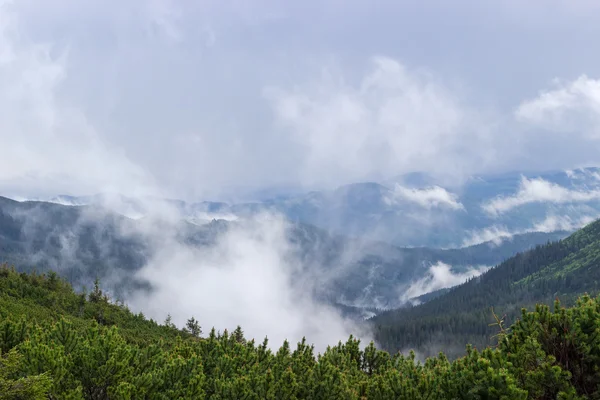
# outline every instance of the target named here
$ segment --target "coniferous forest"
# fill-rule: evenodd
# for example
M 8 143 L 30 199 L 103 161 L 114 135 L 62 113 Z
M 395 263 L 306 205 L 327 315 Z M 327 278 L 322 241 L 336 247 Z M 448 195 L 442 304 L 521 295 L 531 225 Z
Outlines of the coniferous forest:
M 495 334 L 495 313 L 509 325 L 521 315 L 521 308 L 534 309 L 536 304 L 552 305 L 557 298 L 565 305 L 573 305 L 578 296 L 585 293 L 594 295 L 600 292 L 600 222 L 596 221 L 561 241 L 547 243 L 529 251 L 518 253 L 484 274 L 452 289 L 418 306 L 384 312 L 373 318 L 376 341 L 390 352 L 413 349 L 423 356 L 434 356 L 442 349 L 451 359 L 463 354 L 463 345 L 469 343 L 481 348 L 494 344 L 490 338 Z
M 462 355 L 451 361 L 442 353 L 423 362 L 417 361 L 414 354 L 389 353 L 377 349 L 372 343 L 365 346 L 351 337 L 318 355 L 308 343 L 280 343 L 274 351 L 266 339 L 260 343 L 245 338 L 242 330 L 203 333 L 197 321 L 191 318 L 184 329 L 179 330 L 168 320 L 160 324 L 128 310 L 125 305 L 112 303 L 98 285 L 88 295 L 75 293 L 70 285 L 52 273 L 42 275 L 21 273 L 4 265 L 0 271 L 0 399 L 448 399 L 592 399 L 600 397 L 600 301 L 586 296 L 579 298 L 573 307 L 565 308 L 557 301 L 552 307 L 539 306 L 532 312 L 523 311 L 520 318 L 509 327 L 499 319 L 493 328 L 495 345 L 482 350 L 467 346 Z

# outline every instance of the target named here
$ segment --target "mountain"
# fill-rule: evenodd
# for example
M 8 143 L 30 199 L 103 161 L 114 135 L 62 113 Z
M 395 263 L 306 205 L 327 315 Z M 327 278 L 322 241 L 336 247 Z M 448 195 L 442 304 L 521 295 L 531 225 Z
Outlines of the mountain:
M 519 253 L 479 276 L 438 295 L 421 305 L 385 312 L 374 317 L 372 321 L 376 328 L 376 340 L 385 348 L 391 351 L 413 348 L 425 355 L 432 355 L 443 349 L 448 354 L 459 355 L 463 344 L 471 343 L 481 348 L 493 343 L 492 338 L 499 328 L 491 324 L 495 323 L 494 314 L 504 319 L 505 327 L 513 322 L 520 314 L 522 306 L 531 307 L 537 303 L 552 304 L 557 297 L 565 304 L 570 304 L 576 296 L 583 293 L 596 294 L 600 292 L 600 221 L 596 221 L 562 240 L 538 246 L 534 249 Z
M 331 191 L 315 192 L 282 200 L 264 203 L 265 207 L 277 210 L 293 220 L 309 223 L 328 230 L 346 235 L 384 241 L 403 247 L 461 247 L 494 240 L 500 242 L 517 234 L 536 232 L 574 231 L 600 216 L 600 168 L 586 168 L 569 172 L 515 173 L 492 176 L 472 177 L 460 186 L 445 185 L 423 174 L 412 174 L 379 184 L 370 182 L 347 185 Z
M 44 202 L 19 202 L 0 197 L 0 260 L 14 264 L 23 271 L 55 269 L 77 287 L 84 285 L 90 287 L 95 278 L 99 278 L 105 286 L 119 296 L 126 296 L 130 290 L 151 290 L 150 284 L 138 276 L 139 271 L 167 247 L 176 245 L 180 249 L 205 249 L 213 247 L 233 229 L 245 226 L 244 218 L 234 221 L 216 220 L 202 224 L 190 223 L 183 214 L 132 219 L 96 205 L 70 206 Z M 299 277 L 318 283 L 314 288 L 315 296 L 329 303 L 362 309 L 398 307 L 428 292 L 455 285 L 518 252 L 549 240 L 564 237 L 567 233 L 561 232 L 552 235 L 531 233 L 517 236 L 499 245 L 488 243 L 459 249 L 401 248 L 386 243 L 350 238 L 333 234 L 308 224 L 290 222 L 285 232 L 290 249 L 286 257 L 297 262 L 302 267 L 294 273 Z
M 260 196 L 258 201 L 233 203 L 207 201 L 192 203 L 176 200 L 146 199 L 142 201 L 118 195 L 99 195 L 84 197 L 59 196 L 48 201 L 64 204 L 81 205 L 85 204 L 106 206 L 126 216 L 138 218 L 164 202 L 176 207 L 192 223 L 204 223 L 214 219 L 234 220 L 267 211 L 281 213 L 291 221 L 313 225 L 332 233 L 375 241 L 383 241 L 401 247 L 430 247 L 449 248 L 464 247 L 490 241 L 499 243 L 516 235 L 534 232 L 551 233 L 561 231 L 572 232 L 600 216 L 600 168 L 583 168 L 571 171 L 554 171 L 538 173 L 518 172 L 486 176 L 473 176 L 460 185 L 452 185 L 424 174 L 414 173 L 381 182 L 367 182 L 348 184 L 335 189 L 302 193 L 292 192 L 267 198 Z

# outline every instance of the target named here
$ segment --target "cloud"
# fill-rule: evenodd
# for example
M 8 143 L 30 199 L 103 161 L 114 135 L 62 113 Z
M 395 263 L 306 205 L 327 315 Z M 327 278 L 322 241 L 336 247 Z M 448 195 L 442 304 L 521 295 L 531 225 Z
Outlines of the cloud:
M 291 136 L 298 146 L 304 150 L 299 167 L 302 179 L 310 181 L 321 180 L 333 182 L 349 179 L 359 179 L 375 174 L 390 175 L 395 173 L 422 170 L 444 173 L 452 172 L 460 173 L 462 168 L 472 168 L 471 162 L 489 156 L 480 145 L 486 141 L 485 129 L 478 130 L 469 125 L 472 117 L 458 98 L 433 75 L 421 70 L 411 69 L 394 59 L 376 56 L 371 62 L 371 70 L 355 84 L 335 68 L 327 68 L 319 81 L 291 88 L 270 87 L 265 90 L 265 96 L 271 102 L 280 132 Z M 467 158 L 458 159 L 457 154 L 462 151 L 472 151 Z M 463 146 L 469 140 L 472 147 Z
M 59 97 L 58 92 L 65 77 L 68 54 L 65 49 L 57 49 L 48 44 L 35 43 L 21 31 L 19 19 L 12 13 L 6 12 L 5 5 L 0 10 L 0 85 L 2 89 L 0 93 L 0 141 L 4 150 L 3 161 L 4 167 L 0 167 L 0 186 L 7 192 L 26 192 L 34 187 L 37 192 L 53 193 L 77 187 L 82 190 L 128 191 L 131 182 L 136 182 L 135 187 L 140 188 L 151 183 L 151 178 L 137 165 L 131 162 L 120 149 L 106 144 L 79 109 Z
M 464 209 L 464 206 L 458 201 L 458 197 L 454 194 L 439 186 L 435 186 L 423 189 L 409 188 L 396 184 L 394 191 L 394 199 L 398 200 L 402 200 L 418 204 L 422 207 L 428 209 L 439 207 L 447 207 L 455 210 Z
M 294 256 L 294 248 L 286 239 L 289 227 L 283 219 L 274 215 L 264 214 L 252 219 L 241 221 L 220 237 L 215 245 L 207 248 L 195 248 L 173 241 L 162 240 L 162 245 L 153 260 L 139 272 L 139 277 L 149 282 L 154 288 L 151 294 L 139 293 L 128 299 L 132 307 L 144 310 L 145 314 L 160 321 L 170 312 L 175 323 L 182 327 L 188 317 L 195 316 L 206 330 L 213 326 L 219 329 L 234 329 L 239 323 L 248 337 L 260 340 L 267 335 L 273 346 L 279 346 L 283 340 L 299 340 L 304 336 L 321 351 L 328 345 L 347 337 L 351 333 L 369 340 L 369 333 L 352 322 L 344 319 L 332 308 L 312 298 L 317 280 L 303 273 L 307 266 Z
M 506 240 L 511 240 L 514 236 L 528 233 L 539 232 L 548 233 L 560 231 L 572 232 L 583 227 L 600 217 L 597 212 L 590 215 L 573 216 L 549 214 L 542 221 L 533 221 L 532 226 L 528 228 L 524 229 L 511 230 L 504 226 L 495 225 L 481 229 L 469 231 L 467 236 L 463 241 L 460 247 L 466 247 L 489 242 L 496 246 L 501 244 Z
M 486 212 L 492 215 L 498 215 L 527 204 L 546 202 L 558 204 L 575 203 L 582 203 L 592 201 L 600 200 L 600 190 L 596 189 L 590 190 L 572 190 L 540 178 L 536 179 L 530 179 L 522 177 L 519 189 L 515 195 L 507 197 L 500 197 L 485 203 L 482 207 Z
M 416 170 L 457 178 L 492 170 L 570 167 L 575 163 L 597 161 L 597 149 L 584 140 L 570 141 L 553 131 L 522 131 L 527 118 L 513 121 L 512 108 L 555 76 L 573 76 L 574 72 L 598 70 L 600 58 L 587 51 L 598 28 L 587 6 L 559 6 L 538 19 L 541 4 L 496 4 L 493 12 L 462 0 L 452 6 L 436 0 L 436 7 L 390 3 L 373 10 L 354 0 L 345 4 L 346 19 L 339 20 L 339 3 L 309 1 L 308 7 L 262 0 L 248 6 L 237 1 L 180 2 L 163 0 L 121 2 L 57 0 L 50 4 L 25 0 L 2 5 L 1 79 L 4 90 L 0 95 L 2 141 L 15 167 L 1 171 L 0 190 L 23 196 L 60 193 L 85 194 L 102 190 L 150 190 L 152 183 L 171 196 L 191 200 L 233 197 L 243 190 L 282 185 L 309 186 L 333 186 L 364 179 L 394 176 Z M 556 46 L 548 50 L 548 41 L 579 57 L 576 65 L 560 56 Z M 554 150 L 553 158 L 538 156 L 527 150 L 533 145 Z M 583 36 L 564 35 L 562 18 Z M 582 96 L 593 100 L 593 89 L 580 89 Z M 499 44 L 493 49 L 485 45 L 492 40 Z M 532 58 L 530 48 L 534 48 L 541 54 Z M 421 36 L 423 29 L 438 34 Z M 365 29 L 364 20 L 373 22 Z
M 542 91 L 538 97 L 521 103 L 515 112 L 517 119 L 548 130 L 576 136 L 582 136 L 587 139 L 600 139 L 600 80 L 591 79 L 584 74 L 574 81 L 566 82 L 556 81 L 556 88 L 552 90 Z
M 577 181 L 583 181 L 585 182 L 590 180 L 590 178 L 600 183 L 600 173 L 595 169 L 578 168 L 571 170 L 566 170 L 565 172 L 568 178 Z
M 467 247 L 483 243 L 490 242 L 496 245 L 500 245 L 503 241 L 507 239 L 511 239 L 516 233 L 509 231 L 506 227 L 498 226 L 491 226 L 478 230 L 474 230 L 468 233 L 470 235 L 462 241 L 461 247 Z
M 491 268 L 486 266 L 471 267 L 462 272 L 452 272 L 452 266 L 442 262 L 438 262 L 429 267 L 428 275 L 412 283 L 409 288 L 404 291 L 401 296 L 401 301 L 406 302 L 424 294 L 438 290 L 455 286 L 463 283 L 470 278 L 478 276 Z
M 599 215 L 593 216 L 583 216 L 578 218 L 565 215 L 560 216 L 556 215 L 548 215 L 543 221 L 536 223 L 530 231 L 533 232 L 546 232 L 544 233 L 560 231 L 573 231 L 581 228 L 587 225 L 597 219 Z

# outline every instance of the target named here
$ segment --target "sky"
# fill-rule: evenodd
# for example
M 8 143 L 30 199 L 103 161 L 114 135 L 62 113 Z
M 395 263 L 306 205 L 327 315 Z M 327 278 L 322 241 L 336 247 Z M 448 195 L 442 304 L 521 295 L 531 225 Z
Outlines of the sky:
M 600 3 L 593 1 L 411 1 L 307 0 L 302 2 L 205 0 L 201 1 L 30 0 L 0 1 L 0 144 L 4 157 L 0 172 L 0 193 L 13 196 L 80 195 L 111 191 L 131 195 L 159 195 L 192 200 L 215 199 L 274 186 L 313 188 L 333 187 L 362 180 L 381 180 L 403 173 L 422 171 L 460 181 L 468 175 L 520 170 L 564 169 L 600 164 L 600 54 L 595 50 L 600 31 Z

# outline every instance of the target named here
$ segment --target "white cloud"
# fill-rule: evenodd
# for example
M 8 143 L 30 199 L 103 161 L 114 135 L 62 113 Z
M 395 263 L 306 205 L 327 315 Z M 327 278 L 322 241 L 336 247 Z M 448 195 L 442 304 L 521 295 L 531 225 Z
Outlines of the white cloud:
M 292 255 L 293 247 L 286 240 L 287 223 L 281 217 L 265 214 L 250 220 L 241 221 L 219 239 L 215 246 L 201 249 L 186 246 L 161 236 L 161 247 L 155 258 L 139 273 L 140 277 L 148 280 L 156 289 L 149 295 L 140 293 L 129 299 L 132 307 L 143 310 L 145 314 L 160 321 L 170 312 L 175 322 L 182 326 L 188 317 L 194 316 L 199 320 L 205 331 L 214 326 L 217 330 L 233 329 L 240 324 L 248 337 L 260 341 L 267 335 L 273 347 L 278 347 L 286 339 L 293 341 L 300 340 L 304 336 L 321 351 L 328 345 L 347 338 L 351 333 L 368 340 L 369 334 L 351 322 L 341 318 L 335 310 L 312 299 L 314 286 L 318 281 L 300 272 L 306 267 Z
M 79 109 L 59 97 L 58 92 L 66 73 L 67 53 L 48 45 L 33 42 L 20 30 L 20 22 L 14 14 L 6 11 L 5 7 L 0 7 L 0 110 L 0 141 L 4 150 L 3 161 L 0 171 L 0 185 L 5 191 L 24 192 L 31 189 L 44 193 L 53 193 L 70 190 L 75 187 L 84 190 L 130 191 L 132 181 L 137 188 L 149 185 L 151 179 L 141 168 L 130 161 L 120 149 L 106 144 Z
M 588 51 L 599 28 L 588 5 L 555 7 L 539 19 L 541 4 L 506 3 L 476 7 L 462 0 L 449 5 L 437 0 L 434 7 L 390 2 L 373 9 L 355 0 L 344 5 L 345 18 L 340 21 L 337 1 L 313 2 L 301 7 L 293 2 L 254 1 L 251 6 L 239 1 L 178 2 L 173 0 L 129 1 L 23 0 L 2 5 L 1 83 L 2 129 L 14 138 L 2 141 L 16 166 L 10 180 L 3 176 L 0 189 L 21 192 L 40 190 L 40 184 L 75 194 L 103 186 L 124 187 L 122 174 L 132 174 L 136 181 L 155 180 L 161 188 L 178 197 L 200 198 L 245 186 L 249 187 L 320 182 L 337 185 L 371 175 L 395 175 L 414 170 L 459 175 L 498 169 L 531 167 L 572 167 L 572 163 L 597 160 L 597 149 L 589 149 L 579 141 L 540 141 L 540 137 L 560 135 L 523 134 L 504 111 L 555 76 L 566 76 L 600 69 L 600 57 Z M 547 92 L 573 109 L 585 102 L 585 120 L 594 123 L 597 82 L 585 77 Z M 522 120 L 540 121 L 556 106 L 546 99 L 523 104 Z M 534 144 L 561 150 L 553 157 L 540 157 L 527 150 Z M 441 35 L 419 35 L 424 29 L 435 32 L 448 21 L 454 24 Z M 27 100 L 16 101 L 14 88 L 25 85 Z M 86 185 L 73 169 L 90 170 Z M 582 35 L 565 35 L 560 28 L 567 26 Z M 54 131 L 54 136 L 40 141 L 41 131 Z M 494 50 L 484 44 L 502 38 Z M 510 49 L 511 57 L 496 49 Z M 63 166 L 49 157 L 66 160 Z M 567 51 L 574 57 L 559 57 Z M 398 38 L 411 38 L 398 44 Z M 364 20 L 372 22 L 366 30 Z M 337 60 L 338 69 L 329 60 Z
M 559 216 L 557 215 L 549 215 L 542 221 L 535 224 L 530 230 L 532 232 L 546 232 L 544 233 L 560 231 L 571 231 L 582 228 L 595 220 L 599 216 L 584 216 L 577 218 L 573 218 L 566 215 Z
M 536 232 L 551 233 L 551 232 L 564 231 L 570 232 L 582 228 L 600 217 L 597 213 L 593 215 L 584 215 L 577 217 L 571 217 L 567 215 L 559 215 L 549 214 L 542 220 L 533 223 L 531 227 L 524 229 L 510 230 L 505 226 L 499 226 L 495 225 L 481 229 L 468 232 L 468 235 L 463 241 L 460 247 L 466 247 L 489 242 L 495 245 L 500 245 L 506 240 L 510 240 L 516 235 Z
M 483 243 L 489 242 L 495 245 L 500 245 L 503 241 L 507 239 L 511 239 L 516 233 L 509 231 L 506 227 L 500 226 L 493 226 L 469 232 L 469 236 L 463 240 L 461 247 L 467 247 Z
M 491 267 L 485 266 L 471 267 L 462 272 L 452 272 L 452 266 L 438 261 L 437 263 L 429 267 L 428 275 L 412 283 L 409 288 L 402 292 L 401 301 L 405 302 L 427 293 L 446 288 L 452 287 L 463 283 L 470 278 L 478 276 L 486 271 Z
M 600 181 L 600 174 L 597 169 L 577 168 L 570 170 L 565 171 L 565 172 L 569 179 L 576 181 L 582 181 L 587 184 L 591 183 L 592 186 L 597 185 Z
M 298 167 L 305 181 L 337 182 L 348 179 L 358 179 L 375 174 L 389 175 L 417 170 L 425 170 L 440 173 L 460 173 L 463 168 L 470 168 L 472 162 L 490 157 L 491 150 L 481 145 L 487 141 L 485 129 L 474 129 L 470 126 L 474 118 L 455 95 L 432 75 L 423 71 L 410 69 L 396 60 L 384 57 L 377 57 L 372 60 L 372 69 L 355 84 L 333 67 L 324 71 L 321 81 L 291 88 L 270 87 L 265 90 L 265 96 L 271 101 L 281 134 L 289 134 L 304 151 Z M 468 157 L 456 157 L 460 151 L 470 151 Z M 463 146 L 468 141 L 471 147 Z
M 530 179 L 522 177 L 519 189 L 515 195 L 507 197 L 500 197 L 485 203 L 482 207 L 486 212 L 492 215 L 498 215 L 527 204 L 545 202 L 558 204 L 573 203 L 579 203 L 600 200 L 600 190 L 572 190 L 551 182 L 541 179 Z
M 540 134 L 524 133 L 504 110 L 548 80 L 548 73 L 571 77 L 572 62 L 555 60 L 544 74 L 539 66 L 526 68 L 516 64 L 507 69 L 503 63 L 541 63 L 544 57 L 509 57 L 478 44 L 465 44 L 464 37 L 499 37 L 480 17 L 492 15 L 506 30 L 503 48 L 514 48 L 513 41 L 538 40 L 548 43 L 550 31 L 535 37 L 515 33 L 532 22 L 514 24 L 525 8 L 535 16 L 540 6 L 495 5 L 495 12 L 463 2 L 451 7 L 436 1 L 436 8 L 389 3 L 374 11 L 353 0 L 344 7 L 348 19 L 339 20 L 337 2 L 313 2 L 311 7 L 301 7 L 291 2 L 256 1 L 250 5 L 228 1 L 178 2 L 171 0 L 118 2 L 114 0 L 57 0 L 49 4 L 33 0 L 23 0 L 2 6 L 1 93 L 2 129 L 11 140 L 1 139 L 15 167 L 2 173 L 0 189 L 28 196 L 33 191 L 84 193 L 110 187 L 119 190 L 154 182 L 171 196 L 199 199 L 247 188 L 280 185 L 338 185 L 377 175 L 377 179 L 417 170 L 453 177 L 503 169 L 572 167 L 572 163 L 597 160 L 597 152 L 578 141 L 540 141 Z M 416 34 L 427 24 L 434 32 L 442 14 L 454 15 L 457 28 L 431 37 Z M 564 10 L 536 21 L 542 29 L 556 26 L 556 18 L 576 18 Z M 594 88 L 589 78 L 583 89 L 567 89 L 594 105 Z M 527 150 L 533 144 L 559 150 L 554 158 L 538 156 Z M 598 70 L 588 53 L 578 70 Z M 577 20 L 577 26 L 595 30 L 598 24 Z M 397 37 L 415 38 L 398 48 Z M 524 71 L 537 70 L 534 82 Z M 543 105 L 524 115 L 538 115 Z M 364 30 L 365 14 L 373 24 Z M 530 43 L 526 48 L 543 49 Z M 422 52 L 429 47 L 440 51 Z
M 458 197 L 453 193 L 448 192 L 446 189 L 438 186 L 422 189 L 414 188 L 407 188 L 400 185 L 396 184 L 394 191 L 394 200 L 402 200 L 415 203 L 427 209 L 439 207 L 448 207 L 455 210 L 464 209 L 464 206 L 458 201 Z
M 600 81 L 583 75 L 572 82 L 556 82 L 556 89 L 542 92 L 534 99 L 523 102 L 517 109 L 515 113 L 517 118 L 522 121 L 538 126 L 550 131 L 556 131 L 575 136 L 583 136 L 588 139 L 600 139 Z

